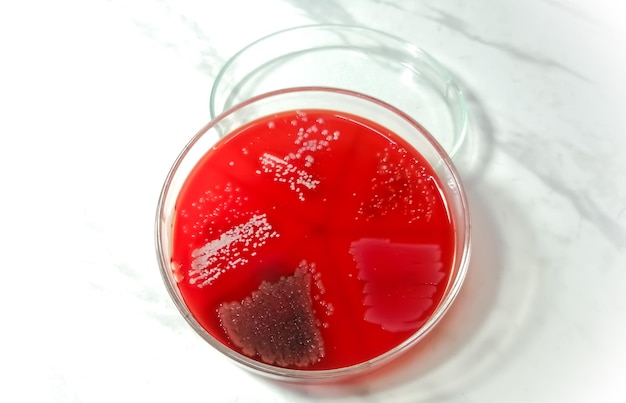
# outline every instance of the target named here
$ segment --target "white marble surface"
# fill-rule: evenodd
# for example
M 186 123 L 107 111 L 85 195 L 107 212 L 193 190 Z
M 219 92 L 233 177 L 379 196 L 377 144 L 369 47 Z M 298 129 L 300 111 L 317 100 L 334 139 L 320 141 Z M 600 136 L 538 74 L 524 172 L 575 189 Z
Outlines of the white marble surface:
M 259 402 L 330 401 L 353 402 L 626 402 L 626 156 L 626 37 L 624 5 L 617 1 L 464 1 L 234 0 L 224 1 L 116 0 L 3 2 L 0 8 L 0 248 L 3 258 L 0 290 L 0 402 Z M 217 72 L 230 55 L 252 40 L 276 30 L 312 22 L 355 23 L 387 31 L 427 49 L 452 71 L 471 99 L 472 134 L 457 161 L 468 190 L 474 223 L 474 255 L 465 287 L 444 321 L 420 346 L 393 369 L 355 387 L 294 390 L 256 379 L 228 362 L 193 333 L 170 302 L 158 272 L 153 243 L 153 221 L 157 197 L 169 166 L 184 144 L 209 118 L 209 93 Z

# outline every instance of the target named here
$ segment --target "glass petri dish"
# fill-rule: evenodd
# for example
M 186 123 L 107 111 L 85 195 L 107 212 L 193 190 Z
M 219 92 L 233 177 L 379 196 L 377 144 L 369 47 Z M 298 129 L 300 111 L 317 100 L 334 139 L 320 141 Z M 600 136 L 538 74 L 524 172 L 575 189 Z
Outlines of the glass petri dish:
M 470 252 L 470 223 L 466 196 L 450 157 L 434 137 L 410 116 L 391 105 L 369 96 L 347 90 L 319 87 L 301 87 L 275 91 L 251 98 L 221 114 L 197 133 L 183 150 L 173 165 L 165 181 L 158 203 L 156 222 L 156 249 L 161 273 L 166 287 L 177 308 L 194 330 L 212 346 L 234 362 L 255 373 L 277 380 L 302 383 L 335 381 L 369 372 L 395 358 L 420 341 L 441 319 L 460 290 L 468 267 Z M 286 261 L 307 249 L 314 237 L 333 237 L 330 245 L 345 256 L 342 261 L 349 266 L 342 279 L 357 287 L 352 295 L 333 278 L 338 262 L 325 272 L 320 263 L 315 279 L 325 282 L 326 286 L 317 288 L 322 299 L 311 298 L 316 307 L 334 305 L 333 310 L 315 314 L 328 316 L 325 320 L 332 322 L 325 331 L 344 334 L 333 327 L 351 321 L 394 337 L 402 332 L 402 338 L 391 344 L 378 349 L 367 358 L 329 367 L 295 368 L 268 362 L 229 341 L 228 325 L 221 316 L 220 325 L 207 325 L 207 321 L 214 320 L 223 307 L 232 303 L 206 303 L 220 292 L 219 287 L 226 286 L 228 274 L 242 276 L 232 284 L 238 293 L 249 280 L 262 284 L 278 262 Z M 418 205 L 423 189 L 397 203 L 395 191 L 386 192 L 389 200 L 382 200 L 377 196 L 366 207 L 374 210 L 375 216 L 369 224 L 367 216 L 360 215 L 361 208 L 345 206 L 340 209 L 331 208 L 335 218 L 331 220 L 311 219 L 309 208 L 327 200 L 317 198 L 315 185 L 327 180 L 319 171 L 297 177 L 307 179 L 312 187 L 300 191 L 297 180 L 290 183 L 290 175 L 298 173 L 300 168 L 320 169 L 331 175 L 339 171 L 333 166 L 325 166 L 322 162 L 325 154 L 341 146 L 325 133 L 319 117 L 304 130 L 305 119 L 284 124 L 289 130 L 290 147 L 303 146 L 303 150 L 281 157 L 277 154 L 267 158 L 265 152 L 272 150 L 271 141 L 272 132 L 264 127 L 260 135 L 252 138 L 259 144 L 260 154 L 256 156 L 252 145 L 233 142 L 250 125 L 265 125 L 269 128 L 275 127 L 274 119 L 294 111 L 298 117 L 304 111 L 330 111 L 353 120 L 370 119 L 368 125 L 402 140 L 400 149 L 391 146 L 402 168 L 397 170 L 378 154 L 353 153 L 352 148 L 356 143 L 367 144 L 366 137 L 358 137 L 347 146 L 343 154 L 333 154 L 326 161 L 331 164 L 338 164 L 359 177 L 344 175 L 329 194 L 341 203 L 356 196 L 350 189 L 348 198 L 338 195 L 359 181 L 369 187 L 378 174 L 385 176 L 384 185 L 399 186 L 398 190 L 420 182 L 411 178 L 420 171 L 411 159 L 405 159 L 405 151 L 417 152 L 432 172 L 430 178 L 442 200 L 443 214 L 451 227 L 446 264 L 419 265 L 424 256 L 423 241 L 413 237 L 414 230 L 403 229 L 406 235 L 400 235 L 399 227 L 389 227 L 376 239 L 387 214 L 396 214 L 402 223 L 407 218 L 421 220 L 419 210 L 412 209 L 411 205 Z M 389 295 L 397 295 L 395 287 L 415 282 L 437 287 L 438 297 L 429 300 L 428 312 L 415 327 L 406 328 L 404 319 L 390 319 L 380 312 L 371 314 L 372 307 L 385 306 L 390 316 L 397 316 L 383 300 Z M 361 267 L 370 265 L 365 257 L 371 249 L 381 248 L 396 256 L 396 246 L 404 251 L 399 264 L 402 270 L 384 278 L 393 278 L 393 286 L 385 285 L 374 303 L 364 302 L 363 297 L 370 295 L 383 268 Z M 201 172 L 202 165 L 212 153 L 234 144 L 234 154 L 217 168 Z M 423 296 L 404 293 L 405 299 L 392 299 L 392 305 L 413 314 L 423 308 L 413 309 L 413 303 L 422 304 Z M 301 241 L 286 248 L 281 244 L 272 248 L 271 242 L 286 239 L 291 226 L 296 226 L 297 236 L 307 240 L 306 248 Z M 255 185 L 249 179 L 243 180 L 229 169 L 244 165 L 254 178 L 269 174 L 269 180 Z M 376 164 L 380 160 L 386 166 L 372 171 L 357 169 L 359 158 L 371 158 Z M 350 227 L 355 222 L 355 228 L 374 228 L 366 236 L 353 239 L 341 234 Z M 198 183 L 208 188 L 208 194 L 200 187 L 200 198 L 191 203 L 182 195 Z M 199 232 L 191 231 L 190 238 L 185 235 L 191 226 L 205 232 L 206 238 L 195 245 L 184 246 Z M 424 270 L 446 271 L 445 277 L 421 279 Z M 198 218 L 192 217 L 188 228 L 184 230 L 183 217 L 187 218 L 192 207 Z M 209 227 L 215 220 L 229 223 L 221 231 Z M 309 140 L 323 136 L 314 142 L 303 143 L 296 133 L 310 134 Z M 257 244 L 261 248 L 249 254 L 243 246 Z M 227 186 L 213 186 L 220 178 L 230 178 Z M 326 338 L 325 351 L 339 350 Z M 302 167 L 288 165 L 296 163 L 298 152 L 302 152 Z M 271 334 L 264 339 L 279 340 L 285 336 Z M 315 328 L 324 329 L 323 320 L 315 320 Z M 272 261 L 271 269 L 261 268 L 265 261 Z M 341 300 L 350 300 L 351 307 L 341 305 Z M 245 191 L 250 186 L 250 193 L 237 193 L 240 186 Z M 251 208 L 246 203 L 255 203 L 254 199 L 263 201 Z M 319 253 L 320 259 L 328 259 L 329 253 Z M 365 340 L 372 340 L 360 333 L 356 337 Z M 360 341 L 351 339 L 346 342 L 351 345 Z M 261 323 L 271 323 L 275 319 L 268 318 Z M 276 238 L 270 234 L 270 228 L 276 232 Z M 266 246 L 272 251 L 264 256 Z M 436 253 L 428 258 L 440 259 Z M 295 311 L 304 311 L 303 307 L 296 307 Z M 333 301 L 333 292 L 340 296 Z M 199 268 L 197 258 L 203 262 Z M 204 302 L 196 304 L 199 297 Z
M 420 123 L 436 138 L 452 158 L 463 144 L 468 128 L 468 113 L 463 93 L 446 68 L 424 50 L 406 41 L 382 32 L 361 27 L 338 25 L 311 25 L 284 30 L 259 39 L 237 53 L 226 63 L 215 80 L 210 97 L 210 112 L 212 118 L 248 99 L 267 92 L 293 87 L 312 86 L 332 87 L 354 91 L 379 99 L 399 109 Z

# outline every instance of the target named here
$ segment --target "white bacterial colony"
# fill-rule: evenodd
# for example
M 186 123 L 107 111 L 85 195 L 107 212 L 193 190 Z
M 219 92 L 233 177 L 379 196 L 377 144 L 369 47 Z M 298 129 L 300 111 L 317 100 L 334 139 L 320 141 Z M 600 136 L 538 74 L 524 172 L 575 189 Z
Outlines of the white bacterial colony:
M 298 198 L 303 201 L 305 200 L 303 187 L 310 190 L 314 190 L 321 181 L 314 179 L 312 175 L 303 170 L 298 169 L 296 166 L 286 161 L 268 153 L 264 153 L 260 159 L 260 161 L 263 167 L 263 173 L 274 173 L 274 181 L 288 184 L 290 189 L 298 194 Z
M 191 233 L 191 238 L 209 241 L 209 237 L 216 229 L 214 228 L 215 220 L 220 217 L 224 217 L 225 223 L 241 222 L 249 218 L 251 213 L 242 207 L 248 200 L 248 196 L 242 196 L 240 188 L 230 183 L 223 185 L 216 185 L 214 189 L 209 189 L 205 191 L 203 196 L 191 204 L 191 210 L 197 209 L 199 212 L 183 210 L 180 213 L 182 217 L 187 218 L 191 215 L 200 218 L 194 224 L 183 226 L 183 233 Z
M 220 237 L 210 241 L 200 248 L 194 250 L 191 255 L 193 259 L 189 273 L 189 282 L 196 285 L 200 288 L 210 284 L 227 271 L 236 267 L 244 265 L 249 261 L 242 254 L 253 256 L 257 253 L 252 250 L 263 246 L 271 238 L 275 238 L 279 236 L 268 222 L 265 214 L 254 214 L 247 222 L 234 226 L 220 235 Z
M 277 156 L 266 152 L 259 158 L 262 168 L 256 172 L 273 175 L 275 182 L 288 184 L 289 189 L 297 194 L 299 200 L 304 201 L 306 193 L 313 190 L 320 184 L 320 180 L 303 168 L 312 168 L 315 162 L 315 154 L 319 152 L 326 152 L 330 151 L 331 142 L 339 140 L 340 134 L 337 130 L 331 133 L 328 129 L 319 129 L 324 123 L 322 118 L 317 119 L 312 123 L 308 123 L 308 118 L 305 112 L 298 111 L 290 124 L 294 127 L 301 123 L 308 127 L 306 129 L 302 126 L 298 128 L 294 142 L 297 148 L 283 157 Z M 268 129 L 275 128 L 275 122 L 268 122 Z M 303 163 L 294 164 L 302 161 Z
M 323 298 L 326 292 L 326 289 L 322 281 L 322 274 L 317 271 L 316 263 L 309 263 L 303 260 L 299 265 L 298 270 L 305 270 L 312 275 L 312 279 L 315 286 L 314 293 L 312 299 L 319 305 L 325 318 L 334 314 L 334 305 Z M 316 321 L 317 326 L 321 326 L 326 329 L 329 325 L 327 321 L 322 321 L 318 318 Z
M 372 196 L 370 200 L 362 202 L 357 217 L 363 217 L 368 220 L 373 218 L 386 216 L 392 212 L 401 214 L 407 218 L 409 223 L 422 219 L 429 221 L 432 215 L 432 210 L 438 198 L 433 181 L 434 180 L 426 170 L 425 166 L 412 156 L 403 148 L 392 145 L 379 155 L 379 162 L 376 173 L 372 178 Z

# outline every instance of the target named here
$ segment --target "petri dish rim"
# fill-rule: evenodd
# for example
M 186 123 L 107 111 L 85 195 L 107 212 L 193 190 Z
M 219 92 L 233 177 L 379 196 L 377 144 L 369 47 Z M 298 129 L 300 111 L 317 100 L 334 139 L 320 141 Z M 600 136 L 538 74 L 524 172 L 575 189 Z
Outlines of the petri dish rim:
M 339 380 L 362 374 L 379 367 L 395 358 L 401 353 L 417 343 L 432 330 L 448 310 L 461 288 L 468 269 L 471 250 L 471 229 L 468 203 L 458 174 L 450 158 L 435 138 L 417 122 L 408 115 L 390 105 L 372 97 L 346 90 L 318 87 L 303 87 L 279 90 L 252 98 L 219 115 L 195 134 L 178 156 L 167 176 L 159 197 L 155 225 L 155 238 L 158 262 L 161 274 L 167 290 L 175 305 L 184 318 L 199 335 L 213 347 L 242 367 L 260 375 L 282 381 L 295 382 L 326 382 Z M 265 100 L 285 95 L 314 93 L 315 92 L 336 94 L 368 102 L 377 107 L 386 109 L 416 129 L 441 159 L 440 164 L 449 176 L 447 183 L 457 197 L 456 207 L 459 211 L 461 220 L 456 230 L 461 240 L 457 247 L 460 252 L 455 259 L 454 267 L 456 275 L 445 295 L 428 321 L 412 335 L 395 347 L 376 357 L 364 362 L 340 368 L 321 370 L 288 369 L 256 361 L 224 345 L 199 324 L 185 303 L 175 281 L 168 257 L 169 240 L 165 236 L 169 230 L 166 199 L 172 188 L 173 178 L 192 148 L 198 145 L 205 135 L 216 128 L 220 122 L 239 112 L 246 114 L 245 109 Z M 217 134 L 216 141 L 223 136 Z M 177 193 L 172 197 L 177 198 Z
M 373 55 L 372 48 L 356 42 L 361 41 L 369 42 L 376 41 L 380 43 L 379 51 L 386 51 L 375 55 L 386 59 L 390 66 L 401 67 L 418 75 L 440 96 L 448 109 L 453 132 L 449 143 L 444 145 L 436 131 L 428 127 L 429 132 L 440 142 L 451 159 L 457 154 L 468 136 L 469 124 L 469 113 L 464 93 L 448 70 L 436 59 L 424 49 L 412 43 L 386 32 L 360 26 L 336 24 L 312 24 L 281 30 L 255 40 L 234 54 L 220 70 L 212 86 L 209 102 L 210 119 L 215 119 L 219 114 L 243 101 L 232 103 L 223 103 L 224 94 L 232 95 L 239 85 L 249 79 L 251 75 L 267 70 L 267 66 L 279 63 L 281 58 L 292 57 L 298 53 L 304 54 L 329 48 L 344 49 L 349 52 L 357 52 L 367 55 Z M 340 85 L 330 85 L 315 83 L 308 83 L 304 77 L 304 83 L 293 86 L 277 86 L 269 91 L 255 92 L 253 96 L 276 90 L 307 86 L 332 87 L 359 92 L 382 101 L 402 110 L 418 122 L 423 123 L 421 119 L 405 108 L 401 108 L 393 99 L 384 99 L 376 94 L 353 88 L 345 88 Z M 263 47 L 272 47 L 274 54 L 270 59 L 251 62 L 245 59 Z M 319 44 L 316 39 L 296 47 L 290 44 L 294 39 L 303 37 L 312 38 L 316 35 L 324 35 Z M 242 60 L 246 60 L 245 72 L 241 74 L 237 70 Z M 325 38 L 331 35 L 338 38 L 336 42 L 324 43 Z M 229 76 L 235 76 L 231 84 L 228 80 Z M 371 78 L 362 77 L 364 81 Z M 402 61 L 399 56 L 404 56 Z

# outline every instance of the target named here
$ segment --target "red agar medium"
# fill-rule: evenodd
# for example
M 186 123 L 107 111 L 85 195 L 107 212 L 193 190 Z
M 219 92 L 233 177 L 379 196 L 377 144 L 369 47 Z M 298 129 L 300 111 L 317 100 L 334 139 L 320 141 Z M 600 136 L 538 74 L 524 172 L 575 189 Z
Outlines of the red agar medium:
M 203 156 L 185 181 L 177 199 L 173 233 L 172 265 L 179 289 L 192 315 L 204 329 L 228 347 L 255 360 L 280 367 L 313 370 L 342 368 L 364 362 L 391 350 L 415 333 L 433 313 L 448 287 L 454 252 L 454 228 L 437 175 L 421 154 L 402 138 L 367 119 L 329 110 L 288 111 L 257 120 L 223 138 Z

